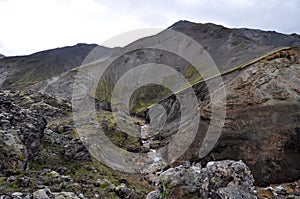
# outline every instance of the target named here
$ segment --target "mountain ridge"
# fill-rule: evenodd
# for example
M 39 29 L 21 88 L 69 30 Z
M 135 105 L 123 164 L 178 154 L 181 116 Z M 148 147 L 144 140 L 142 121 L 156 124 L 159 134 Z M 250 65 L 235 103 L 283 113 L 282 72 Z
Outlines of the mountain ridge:
M 76 44 L 78 45 L 58 48 L 42 51 L 25 56 L 15 56 L 5 57 L 0 60 L 0 81 L 2 89 L 21 89 L 36 83 L 47 79 L 51 77 L 62 73 L 66 71 L 70 70 L 75 67 L 80 66 L 90 52 L 96 48 L 98 49 L 100 55 L 97 59 L 102 56 L 106 56 L 111 53 L 112 49 L 105 47 L 99 46 L 95 44 Z
M 28 56 L 14 57 L 7 57 L 0 60 L 0 88 L 7 89 L 33 89 L 52 94 L 58 97 L 67 98 L 71 99 L 76 72 L 75 68 L 80 66 L 87 56 L 90 61 L 97 60 L 104 57 L 108 57 L 116 53 L 124 52 L 134 46 L 138 46 L 144 42 L 151 42 L 157 40 L 161 37 L 170 40 L 167 30 L 171 29 L 185 34 L 200 44 L 209 54 L 221 73 L 232 70 L 248 63 L 279 48 L 289 46 L 300 46 L 300 35 L 287 35 L 270 31 L 264 31 L 244 28 L 238 29 L 232 29 L 210 23 L 202 24 L 185 21 L 178 21 L 167 29 L 155 35 L 140 39 L 122 48 L 116 48 L 112 49 L 92 44 L 79 44 L 72 46 L 47 50 L 35 53 Z M 172 60 L 165 64 L 169 65 L 180 65 L 180 73 L 192 75 L 196 75 L 187 63 L 177 60 Z M 110 70 L 107 77 L 115 82 L 125 69 L 115 67 L 114 70 Z M 133 63 L 139 62 L 138 55 L 130 55 L 129 57 Z M 156 54 L 154 54 L 146 59 L 157 61 Z M 123 68 L 130 67 L 124 58 Z M 143 49 L 139 49 L 139 53 L 145 53 Z M 107 96 L 103 96 L 99 99 L 107 99 Z M 111 91 L 112 87 L 107 87 Z M 83 47 L 83 53 L 80 52 Z M 57 58 L 62 56 L 62 59 Z M 199 77 L 193 78 L 198 79 Z
M 211 23 L 205 24 L 200 24 L 184 21 L 180 21 L 171 26 L 172 29 L 183 33 L 195 40 L 207 51 L 217 66 L 221 73 L 225 72 L 244 64 L 252 61 L 281 47 L 292 46 L 300 46 L 300 37 L 296 36 L 291 36 L 278 33 L 262 31 L 263 36 L 254 37 L 256 33 L 259 35 L 261 31 L 249 29 L 230 29 L 220 25 L 215 25 Z M 48 80 L 39 83 L 33 86 L 34 89 L 45 91 L 58 96 L 71 98 L 72 88 L 66 89 L 62 84 L 72 85 L 73 78 L 75 74 L 74 71 L 70 71 L 56 77 L 58 81 Z M 160 37 L 169 39 L 167 31 L 163 31 L 155 35 L 140 39 L 120 49 L 124 51 L 133 47 L 138 46 L 144 42 L 149 42 L 157 40 Z M 184 74 L 191 72 L 188 65 L 181 61 L 176 64 L 180 66 L 180 72 Z M 120 75 L 122 70 L 117 68 L 111 71 L 110 79 L 117 79 L 117 77 L 111 77 Z M 279 37 L 287 37 L 288 38 L 278 43 L 271 43 L 267 41 L 278 38 Z M 132 62 L 138 62 L 137 55 L 128 56 L 132 58 Z M 156 61 L 155 55 L 149 55 L 148 59 Z M 167 65 L 176 65 L 175 61 L 169 61 Z M 123 68 L 128 65 L 124 59 Z M 260 39 L 265 37 L 273 37 L 270 39 Z M 142 49 L 138 52 L 145 53 Z

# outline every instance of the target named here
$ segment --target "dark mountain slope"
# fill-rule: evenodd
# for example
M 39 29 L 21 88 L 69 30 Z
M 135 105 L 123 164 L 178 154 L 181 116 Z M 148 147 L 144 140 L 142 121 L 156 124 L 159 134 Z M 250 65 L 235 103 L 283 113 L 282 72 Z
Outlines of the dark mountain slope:
M 99 54 L 99 58 L 107 56 L 111 53 L 112 49 L 104 47 L 101 47 L 95 44 L 76 44 L 78 45 L 49 50 L 36 53 L 28 56 L 6 57 L 0 60 L 0 87 L 4 89 L 22 89 L 26 87 L 49 78 L 60 74 L 82 64 L 82 63 L 86 57 L 91 51 L 97 47 Z
M 208 52 L 218 66 L 220 71 L 224 71 L 244 63 L 261 56 L 273 49 L 288 46 L 300 46 L 300 36 L 296 34 L 290 35 L 281 34 L 274 31 L 266 31 L 242 28 L 240 29 L 230 29 L 223 26 L 210 23 L 204 24 L 199 24 L 186 21 L 180 21 L 169 27 L 169 29 L 181 32 L 189 36 L 201 44 Z
M 179 31 L 194 39 L 207 50 L 221 72 L 226 71 L 264 55 L 269 52 L 277 48 L 288 46 L 300 46 L 300 36 L 295 34 L 291 35 L 287 35 L 270 31 L 265 31 L 250 29 L 230 29 L 222 26 L 209 23 L 205 24 L 199 24 L 186 21 L 179 21 L 167 29 Z M 51 93 L 60 96 L 61 91 L 64 93 L 63 97 L 71 97 L 65 94 L 65 90 L 58 89 L 64 84 L 72 85 L 68 79 L 73 78 L 74 70 L 71 74 L 63 73 L 80 65 L 85 58 L 97 45 L 78 44 L 76 46 L 50 50 L 23 57 L 9 57 L 5 58 L 0 61 L 0 84 L 2 88 L 14 88 L 21 89 L 39 83 L 35 88 L 42 91 Z M 188 73 L 193 76 L 190 70 L 189 64 L 174 59 L 166 61 L 168 65 L 180 65 L 180 70 L 183 74 Z M 175 38 L 170 37 L 164 31 L 157 35 L 139 40 L 128 46 L 138 45 L 145 41 L 157 40 L 158 37 L 163 37 L 170 41 Z M 98 46 L 97 55 L 92 60 L 105 57 L 111 54 L 114 50 L 107 48 Z M 122 70 L 118 67 L 108 72 L 111 79 L 116 79 L 122 74 Z M 139 58 L 138 53 L 145 53 L 142 49 L 134 55 L 128 55 L 132 61 L 131 63 L 139 63 Z M 156 61 L 160 58 L 157 53 L 152 54 L 150 53 L 146 59 Z M 127 68 L 126 58 L 124 59 L 123 67 Z M 197 77 L 193 77 L 189 79 L 197 79 Z M 64 81 L 55 81 L 62 79 Z M 42 81 L 47 79 L 44 83 Z

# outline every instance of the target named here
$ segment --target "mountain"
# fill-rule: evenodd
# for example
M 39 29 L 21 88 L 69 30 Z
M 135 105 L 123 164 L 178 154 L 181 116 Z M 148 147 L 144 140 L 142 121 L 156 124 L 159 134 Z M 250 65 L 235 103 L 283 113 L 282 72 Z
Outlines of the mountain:
M 80 66 L 87 56 L 92 50 L 96 48 L 99 56 L 94 58 L 96 59 L 107 56 L 112 52 L 112 49 L 96 45 L 97 44 L 76 44 L 78 45 L 48 50 L 36 53 L 26 56 L 6 57 L 0 60 L 0 82 L 1 88 L 6 89 L 22 89 L 41 81 L 45 80 L 53 76 L 58 75 L 75 67 Z
M 145 198 L 148 192 L 154 189 L 153 184 L 158 184 L 159 189 L 151 193 L 147 198 L 200 198 L 199 193 L 204 198 L 255 198 L 253 184 L 257 186 L 275 187 L 258 189 L 262 198 L 269 197 L 295 197 L 299 195 L 300 163 L 300 37 L 296 34 L 288 35 L 275 32 L 242 28 L 238 29 L 231 29 L 215 24 L 199 24 L 186 21 L 180 21 L 156 35 L 140 39 L 124 47 L 112 49 L 100 46 L 84 44 L 46 51 L 27 56 L 17 57 L 7 57 L 0 60 L 0 86 L 2 90 L 7 89 L 18 91 L 0 91 L 0 137 L 1 167 L 0 194 L 15 191 L 20 191 L 37 198 L 38 194 L 54 197 L 60 194 L 84 195 L 88 198 Z M 187 58 L 203 58 L 203 54 L 209 55 L 219 70 L 223 84 L 218 82 L 210 62 L 204 58 L 199 66 L 189 62 Z M 132 88 L 136 82 L 151 81 L 163 74 L 163 87 L 152 82 L 137 89 L 128 97 L 128 88 Z M 112 92 L 119 80 L 118 95 L 129 100 L 130 113 L 124 113 L 122 99 L 112 100 Z M 190 84 L 179 87 L 181 80 L 175 76 L 163 73 L 163 64 L 171 67 L 173 71 L 179 72 Z M 191 42 L 178 34 L 172 34 L 173 29 L 192 38 L 206 50 L 192 48 Z M 149 70 L 134 71 L 145 64 L 150 64 Z M 93 161 L 96 156 L 107 165 Z M 114 114 L 120 114 L 121 126 Z M 132 134 L 136 131 L 144 136 L 138 137 Z M 98 132 L 100 126 L 105 136 Z M 175 86 L 172 91 L 166 85 Z M 126 81 L 126 75 L 133 75 Z M 88 151 L 85 147 L 93 147 Z M 175 51 L 163 50 L 168 48 Z M 77 198 L 73 195 L 69 198 Z
M 249 29 L 230 29 L 222 26 L 209 23 L 207 24 L 198 24 L 186 21 L 179 21 L 167 29 L 170 30 L 175 30 L 183 33 L 197 41 L 208 53 L 217 66 L 221 73 L 225 73 L 239 66 L 244 65 L 281 48 L 293 46 L 300 46 L 300 35 L 287 35 L 274 32 Z M 119 49 L 116 54 L 123 55 L 118 58 L 118 64 L 112 64 L 104 74 L 100 81 L 105 82 L 111 81 L 113 84 L 105 86 L 106 91 L 101 94 L 96 93 L 96 98 L 102 101 L 109 101 L 110 96 L 108 96 L 104 93 L 111 93 L 113 86 L 122 75 L 128 70 L 147 59 L 147 62 L 159 63 L 169 65 L 184 74 L 187 79 L 194 82 L 201 78 L 191 65 L 181 58 L 175 57 L 170 54 L 163 56 L 161 52 L 157 50 L 155 52 L 144 49 L 139 49 L 129 53 L 125 52 L 137 46 L 143 46 L 143 43 L 149 43 L 154 44 L 157 42 L 168 43 L 176 40 L 171 33 L 166 30 L 156 35 L 141 39 L 123 48 Z M 67 98 L 71 98 L 73 90 L 72 86 L 75 79 L 75 74 L 81 74 L 78 68 L 39 83 L 32 86 L 34 89 L 53 94 L 59 97 Z M 145 104 L 149 105 L 165 96 L 165 91 L 157 87 L 155 91 L 147 92 L 148 101 L 141 107 L 139 102 L 134 103 L 137 105 L 132 109 L 139 110 L 144 108 Z M 154 96 L 149 96 L 149 93 L 159 93 L 162 92 L 161 96 L 157 98 Z M 105 66 L 100 60 L 98 64 L 100 68 Z M 189 46 L 181 47 L 184 52 Z M 81 71 L 86 69 L 90 67 L 86 65 Z M 140 57 L 145 57 L 144 60 Z
M 183 33 L 197 41 L 210 55 L 220 71 L 224 72 L 245 63 L 253 60 L 277 48 L 295 46 L 300 46 L 300 36 L 296 34 L 288 35 L 283 34 L 272 31 L 266 31 L 242 28 L 240 29 L 231 29 L 210 23 L 204 24 L 199 24 L 186 21 L 179 21 L 167 29 L 171 30 L 175 30 Z M 61 93 L 59 89 L 55 89 L 55 87 L 60 87 L 68 82 L 69 78 L 72 78 L 74 73 L 71 69 L 81 65 L 86 56 L 98 45 L 79 44 L 75 46 L 56 49 L 46 51 L 27 56 L 17 57 L 7 57 L 0 61 L 0 75 L 1 79 L 0 84 L 3 89 L 14 88 L 27 88 L 32 87 L 42 91 L 48 90 L 47 92 L 63 97 L 71 97 L 63 91 Z M 93 60 L 105 57 L 120 49 L 111 49 L 98 46 L 97 56 Z M 169 37 L 163 33 L 137 41 L 128 46 L 138 46 L 140 42 L 144 42 L 144 40 L 154 40 L 160 37 Z M 182 73 L 190 73 L 189 66 L 182 65 L 180 69 Z M 132 58 L 134 63 L 138 61 L 137 56 L 133 54 Z M 152 59 L 157 60 L 156 55 L 152 55 Z M 174 65 L 174 61 L 169 61 L 169 64 Z M 119 69 L 115 69 L 115 73 L 119 73 Z M 142 49 L 139 53 L 144 53 Z
M 0 55 L 0 59 L 4 58 L 5 56 L 1 54 Z
M 231 68 L 247 62 L 252 59 L 259 57 L 269 51 L 278 47 L 293 46 L 300 46 L 300 35 L 295 34 L 291 35 L 287 35 L 275 32 L 276 31 L 266 31 L 242 28 L 238 29 L 232 29 L 210 23 L 202 24 L 193 23 L 188 21 L 180 21 L 169 27 L 169 29 L 181 32 L 189 36 L 201 44 L 209 53 L 221 71 L 227 70 Z

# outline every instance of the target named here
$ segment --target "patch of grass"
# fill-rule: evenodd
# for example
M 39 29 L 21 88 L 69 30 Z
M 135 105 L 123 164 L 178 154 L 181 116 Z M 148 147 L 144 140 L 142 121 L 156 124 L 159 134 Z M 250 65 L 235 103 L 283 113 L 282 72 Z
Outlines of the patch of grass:
M 162 193 L 162 198 L 166 198 L 167 197 L 167 193 L 168 192 L 164 191 Z
M 130 102 L 130 112 L 134 114 L 138 114 L 139 113 L 147 107 L 153 104 L 158 102 L 164 98 L 166 96 L 170 95 L 172 92 L 167 88 L 161 85 L 152 84 L 152 85 L 145 86 L 141 87 L 135 91 L 131 97 Z M 171 81 L 173 80 L 168 80 Z
M 114 86 L 114 84 L 112 80 L 108 77 L 107 79 L 101 80 L 99 82 L 98 81 L 97 88 L 92 89 L 89 93 L 90 96 L 94 96 L 95 98 L 96 99 L 102 101 L 111 101 L 111 94 L 113 90 Z
M 122 132 L 119 130 L 111 112 L 106 111 L 102 110 L 98 110 L 97 113 L 97 118 L 100 124 L 101 122 L 102 124 L 102 129 L 105 133 L 112 143 L 126 150 L 127 150 L 140 147 L 140 142 L 139 138 L 132 136 Z M 139 122 L 131 118 L 133 124 L 134 123 L 138 123 Z
M 193 65 L 189 65 L 185 71 L 185 75 L 184 73 L 185 78 L 189 80 L 195 78 L 196 76 L 200 76 L 199 72 Z
M 0 193 L 2 192 L 4 194 L 10 192 L 16 192 L 22 190 L 17 186 L 15 181 L 13 182 L 8 182 L 7 183 L 6 178 L 0 178 L 0 186 L 2 189 L 1 191 L 0 189 Z

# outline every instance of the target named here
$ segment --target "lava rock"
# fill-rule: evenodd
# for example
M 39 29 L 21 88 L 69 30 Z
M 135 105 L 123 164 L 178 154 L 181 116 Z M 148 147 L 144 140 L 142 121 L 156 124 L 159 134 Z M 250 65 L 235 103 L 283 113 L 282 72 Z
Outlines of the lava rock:
M 205 168 L 195 166 L 185 167 L 181 166 L 169 169 L 159 175 L 159 190 L 149 193 L 147 197 L 148 199 L 170 198 L 225 198 L 256 198 L 255 191 L 253 186 L 254 180 L 249 168 L 241 161 L 236 161 L 224 160 L 226 161 L 213 162 L 209 162 Z
M 69 144 L 65 145 L 63 150 L 62 153 L 65 159 L 69 161 L 89 160 L 91 160 L 91 157 L 88 151 L 79 138 L 75 138 L 77 139 L 73 139 Z
M 44 135 L 44 130 L 47 123 L 45 119 L 41 115 L 33 113 L 29 110 L 20 108 L 19 106 L 14 103 L 14 98 L 11 92 L 5 91 L 0 91 L 0 157 L 0 167 L 2 172 L 6 169 L 19 169 L 23 170 L 27 168 L 28 159 L 34 159 L 36 155 L 38 155 L 42 147 L 42 139 Z

